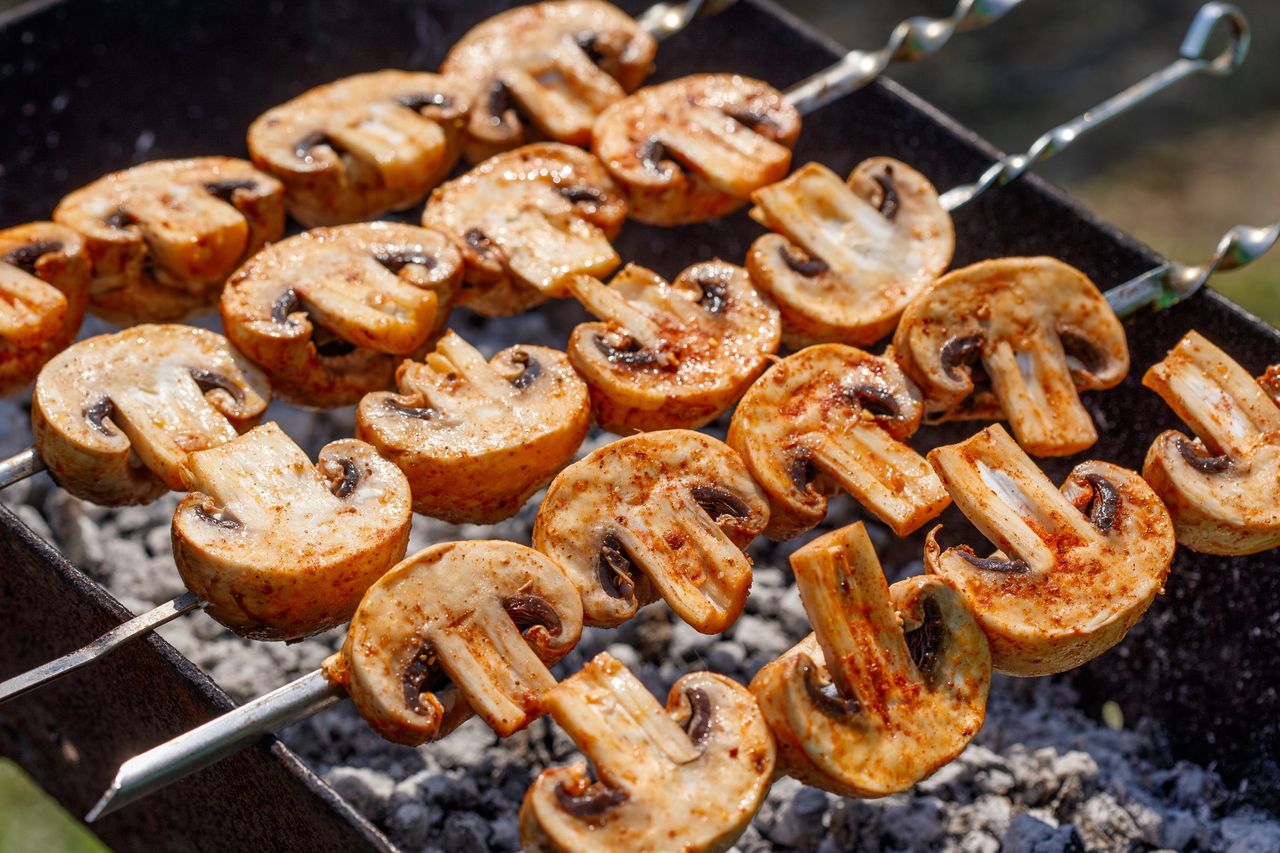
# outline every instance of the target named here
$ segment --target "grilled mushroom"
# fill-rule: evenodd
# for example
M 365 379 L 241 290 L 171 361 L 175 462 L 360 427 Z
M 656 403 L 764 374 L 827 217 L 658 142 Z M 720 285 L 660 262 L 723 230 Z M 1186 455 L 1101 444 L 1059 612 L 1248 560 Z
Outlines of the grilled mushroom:
M 1149 368 L 1142 383 L 1158 393 L 1195 432 L 1194 440 L 1172 429 L 1157 436 L 1146 456 L 1142 474 L 1165 503 L 1173 519 L 1178 542 L 1199 552 L 1233 556 L 1250 554 L 1280 546 L 1280 395 L 1269 396 L 1267 385 L 1274 389 L 1280 368 L 1272 366 L 1267 375 L 1255 381 L 1248 372 L 1214 344 L 1192 330 L 1163 360 Z
M 71 229 L 51 223 L 35 222 L 0 231 L 0 397 L 15 393 L 33 381 L 44 364 L 73 341 L 83 320 L 88 297 L 90 261 L 81 237 Z
M 417 204 L 450 172 L 460 155 L 468 106 L 458 82 L 430 73 L 384 70 L 347 77 L 309 90 L 261 115 L 248 129 L 247 145 L 255 166 L 277 177 L 287 187 L 289 212 L 307 227 L 357 222 Z
M 603 428 L 624 434 L 639 430 L 698 427 L 710 422 L 732 405 L 758 376 L 780 343 L 780 320 L 776 309 L 754 289 L 744 269 L 719 260 L 689 266 L 671 285 L 650 270 L 630 264 L 607 286 L 585 275 L 568 281 L 569 290 L 591 313 L 605 322 L 579 324 L 571 335 L 567 354 L 590 385 L 597 419 Z
M 461 256 L 446 236 L 436 231 L 403 224 L 381 222 L 315 229 L 274 244 L 258 253 L 230 279 L 220 301 L 226 336 L 269 375 L 277 394 L 303 406 L 329 407 L 353 404 L 368 392 L 389 386 L 400 357 L 415 353 L 444 326 L 462 268 Z
M 988 558 L 977 557 L 967 545 L 942 550 L 931 531 L 926 543 L 925 567 L 957 588 L 972 608 L 989 640 L 996 670 L 1022 676 L 1052 674 L 1076 667 L 1100 655 L 1120 641 L 1162 589 L 1175 549 L 1173 526 L 1167 511 L 1149 485 L 1136 473 L 1105 462 L 1088 461 L 1074 467 L 1059 491 L 998 424 L 959 444 L 937 448 L 928 455 L 959 509 L 1000 550 Z
M 961 596 L 939 577 L 912 577 L 889 586 L 862 523 L 830 532 L 806 545 L 790 557 L 797 585 L 815 632 L 758 672 L 750 686 L 778 743 L 780 771 L 809 784 L 843 796 L 876 797 L 904 791 L 957 756 L 983 725 L 992 669 L 988 642 Z
M 784 180 L 754 192 L 752 216 L 776 233 L 764 235 L 754 242 L 746 263 L 754 281 L 773 298 L 782 313 L 784 342 L 794 347 L 826 341 L 868 346 L 891 332 L 906 306 L 949 266 L 954 248 L 954 232 L 950 215 L 940 206 L 935 188 L 923 175 L 898 160 L 879 156 L 862 162 L 850 173 L 847 183 L 823 165 L 809 162 Z
M 665 710 L 634 675 L 608 653 L 602 653 L 546 695 L 547 710 L 592 763 L 593 775 L 584 763 L 542 771 L 527 792 L 520 813 L 521 842 L 525 850 L 567 853 L 697 852 L 727 850 L 744 831 L 768 792 L 775 761 L 775 745 L 754 698 L 746 689 L 727 678 L 704 671 L 683 676 L 671 688 Z
M 102 178 L 66 196 L 54 211 L 54 220 L 81 233 L 94 264 L 89 307 L 100 316 L 121 324 L 179 320 L 214 305 L 228 275 L 263 245 L 282 236 L 284 224 L 284 188 L 277 180 L 253 168 L 247 161 L 225 157 L 202 157 L 197 159 L 153 161 Z
M 209 605 L 206 612 L 239 635 L 257 640 L 296 640 L 341 625 L 351 617 L 367 588 L 406 554 L 411 515 L 408 483 L 402 473 L 367 444 L 350 438 L 323 447 L 317 465 L 272 421 L 219 446 L 191 453 L 178 470 L 189 493 L 178 505 L 172 524 L 174 560 L 187 587 Z
M 325 664 L 329 676 L 345 684 L 360 714 L 383 738 L 413 746 L 444 736 L 474 710 L 502 737 L 516 732 L 541 715 L 543 695 L 557 684 L 547 668 L 575 647 L 582 628 L 581 602 L 563 570 L 534 550 L 508 541 L 472 541 L 438 544 L 405 559 L 369 589 L 354 616 L 341 652 L 342 661 Z
M 906 308 L 894 337 L 894 350 L 906 373 L 919 385 L 925 397 L 926 411 L 941 420 L 980 417 L 1007 418 L 1018 441 L 1028 452 L 1038 456 L 1068 455 L 1089 448 L 1098 438 L 1092 420 L 1078 397 L 1078 390 L 1114 388 L 1127 374 L 1129 361 L 1124 329 L 1097 287 L 1077 269 L 1050 257 L 1001 259 L 981 262 L 946 274 Z M 991 388 L 979 389 L 976 381 L 979 365 Z
M 734 413 L 727 441 L 741 456 L 770 501 L 770 522 L 765 534 L 775 539 L 789 539 L 815 527 L 826 515 L 827 498 L 843 489 L 900 535 L 908 534 L 942 511 L 951 500 L 928 462 L 903 442 L 918 428 L 922 413 L 920 393 L 894 362 L 839 343 L 809 347 L 776 363 L 748 390 Z
M 33 395 L 32 424 L 37 451 L 57 482 L 77 497 L 107 506 L 150 502 L 168 489 L 184 489 L 179 469 L 188 453 L 213 447 L 233 439 L 256 423 L 269 403 L 270 391 L 266 378 L 221 336 L 210 331 L 182 325 L 145 325 L 80 341 L 53 358 L 39 374 Z
M 468 129 L 467 158 L 474 162 L 540 138 L 584 146 L 589 143 L 592 125 L 600 111 L 640 85 L 651 69 L 656 49 L 656 40 L 620 9 L 599 0 L 557 0 L 523 6 L 495 15 L 467 32 L 446 55 L 440 71 L 464 85 L 473 105 Z
M 606 445 L 565 469 L 554 479 L 540 507 L 533 531 L 533 546 L 564 568 L 581 594 L 586 624 L 613 627 L 630 619 L 641 606 L 662 597 L 683 620 L 703 633 L 718 633 L 736 621 L 744 606 L 751 580 L 750 562 L 743 549 L 768 523 L 768 504 L 735 452 L 717 440 L 693 431 L 674 430 L 633 436 Z
M 617 235 L 628 212 L 623 198 L 600 163 L 584 151 L 563 144 L 547 143 L 527 146 L 490 158 L 458 179 L 442 185 L 432 195 L 423 215 L 423 224 L 451 234 L 463 255 L 466 266 L 459 302 L 486 316 L 503 316 L 521 312 L 551 296 L 565 296 L 565 281 L 576 275 L 608 275 L 620 261 L 610 242 Z
M 744 204 L 753 192 L 786 176 L 801 122 L 799 114 L 774 87 L 755 79 L 729 74 L 701 74 L 646 87 L 602 112 L 593 130 L 593 150 L 626 192 L 632 218 L 655 225 L 673 225 L 703 221 L 726 215 Z

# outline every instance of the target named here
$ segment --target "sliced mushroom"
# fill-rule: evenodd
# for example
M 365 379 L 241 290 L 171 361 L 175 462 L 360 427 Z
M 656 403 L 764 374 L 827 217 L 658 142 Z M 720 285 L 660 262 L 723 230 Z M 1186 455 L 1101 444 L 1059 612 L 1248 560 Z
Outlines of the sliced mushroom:
M 809 784 L 845 797 L 878 797 L 906 790 L 957 756 L 982 727 L 993 668 L 987 640 L 962 597 L 940 578 L 915 576 L 889 586 L 864 527 L 859 523 L 820 536 L 793 554 L 791 561 L 800 595 L 815 632 L 758 672 L 750 686 L 778 743 L 780 771 Z
M 355 222 L 412 206 L 422 200 L 453 168 L 461 152 L 468 105 L 459 82 L 431 73 L 384 70 L 347 77 L 309 90 L 261 115 L 249 128 L 247 143 L 254 165 L 281 180 L 287 189 L 289 210 L 293 217 L 308 227 Z
M 1081 271 L 1050 257 L 986 260 L 945 275 L 906 308 L 894 337 L 894 350 L 904 369 L 924 393 L 927 412 L 941 420 L 980 417 L 1007 417 L 1018 441 L 1030 453 L 1039 456 L 1064 456 L 1089 448 L 1098 435 L 1077 391 L 1112 388 L 1127 375 L 1129 360 L 1124 328 L 1096 286 Z M 975 395 L 975 361 L 989 380 L 991 390 Z
M 342 665 L 327 664 L 326 671 L 346 686 L 360 714 L 383 738 L 414 746 L 444 736 L 473 710 L 503 737 L 519 731 L 543 713 L 543 695 L 557 684 L 547 668 L 574 648 L 582 630 L 582 611 L 578 595 L 563 571 L 540 553 L 509 541 L 472 541 L 438 544 L 405 559 L 369 588 L 354 617 L 341 653 Z
M 1157 436 L 1146 456 L 1142 473 L 1164 502 L 1173 519 L 1178 542 L 1198 552 L 1235 556 L 1255 553 L 1280 546 L 1280 401 L 1268 394 L 1266 375 L 1257 380 L 1218 347 L 1192 330 L 1163 359 L 1148 370 L 1142 383 L 1160 395 L 1195 432 L 1194 440 L 1172 429 Z M 1272 377 L 1280 373 L 1273 367 L 1267 374 Z
M 894 361 L 839 344 L 811 346 L 774 364 L 746 393 L 734 413 L 727 441 L 743 458 L 752 476 L 770 499 L 770 522 L 765 534 L 775 539 L 789 539 L 815 527 L 826 516 L 827 498 L 844 490 L 903 537 L 939 514 L 951 500 L 928 462 L 903 442 L 918 429 L 923 409 L 919 392 Z
M 525 146 L 488 159 L 463 176 L 436 189 L 423 213 L 423 224 L 451 234 L 463 255 L 466 266 L 459 302 L 488 317 L 519 313 L 549 297 L 565 296 L 565 281 L 577 275 L 608 275 L 620 261 L 610 242 L 619 232 L 628 212 L 621 194 L 599 162 L 581 149 L 555 143 Z
M 739 838 L 762 803 L 771 782 L 775 759 L 775 744 L 752 694 L 728 678 L 704 671 L 685 675 L 672 686 L 665 709 L 630 671 L 608 653 L 602 653 L 546 694 L 547 711 L 592 763 L 593 775 L 584 762 L 542 771 L 528 790 L 520 812 L 521 840 L 525 850 L 567 853 L 645 851 L 652 853 L 725 851 Z
M 623 434 L 639 430 L 700 427 L 726 411 L 758 376 L 780 344 L 780 320 L 776 309 L 753 288 L 744 269 L 718 260 L 690 266 L 670 285 L 653 271 L 630 264 L 606 286 L 586 275 L 569 280 L 568 289 L 586 309 L 605 322 L 585 323 L 574 328 L 568 347 L 568 355 L 591 387 L 597 420 L 603 428 Z
M 0 397 L 15 393 L 33 381 L 44 364 L 73 341 L 82 323 L 87 303 L 90 274 L 90 260 L 82 238 L 73 230 L 52 223 L 37 222 L 0 230 Z
M 639 607 L 662 597 L 684 621 L 703 633 L 718 633 L 736 621 L 744 606 L 751 580 L 751 562 L 744 552 L 747 544 L 767 526 L 769 505 L 735 452 L 717 440 L 693 431 L 674 430 L 632 436 L 606 445 L 565 469 L 554 479 L 540 507 L 533 531 L 533 546 L 564 568 L 581 594 L 586 624 L 612 627 L 631 619 Z
M 54 211 L 54 220 L 81 233 L 94 264 L 89 307 L 100 316 L 121 324 L 179 320 L 214 305 L 228 275 L 265 244 L 281 237 L 284 225 L 284 188 L 277 180 L 253 168 L 247 161 L 225 157 L 205 157 L 192 159 L 153 161 L 102 178 L 66 196 Z
M 270 389 L 266 378 L 221 336 L 210 331 L 182 325 L 145 325 L 80 341 L 53 358 L 39 374 L 33 396 L 32 423 L 37 451 L 57 482 L 76 496 L 103 505 L 147 503 L 170 489 L 184 489 L 179 469 L 188 453 L 213 447 L 233 439 L 256 423 L 269 403 Z
M 786 176 L 801 122 L 800 115 L 777 90 L 762 81 L 731 74 L 699 74 L 641 89 L 601 113 L 593 131 L 593 150 L 627 194 L 631 217 L 639 221 L 664 226 L 704 221 L 726 215 L 744 204 L 753 192 Z
M 964 442 L 931 450 L 929 457 L 961 512 L 1000 550 L 988 558 L 979 558 L 967 545 L 942 550 L 931 531 L 926 544 L 925 569 L 949 581 L 966 598 L 989 640 L 996 670 L 1022 676 L 1053 674 L 1081 665 L 1116 645 L 1145 612 L 1166 579 L 1176 544 L 1169 514 L 1149 485 L 1136 473 L 1105 462 L 1088 461 L 1074 467 L 1059 491 L 999 425 L 992 425 Z
M 278 395 L 301 405 L 327 407 L 353 404 L 368 392 L 389 386 L 401 356 L 417 353 L 444 325 L 462 270 L 462 257 L 446 236 L 436 231 L 398 223 L 381 222 L 315 229 L 276 243 L 258 253 L 230 279 L 221 299 L 221 313 L 228 338 L 268 374 Z
M 907 304 L 948 268 L 954 249 L 954 232 L 950 215 L 940 206 L 935 188 L 923 175 L 900 161 L 880 156 L 863 161 L 850 173 L 847 183 L 822 164 L 808 163 L 783 180 L 754 192 L 752 216 L 773 232 L 755 240 L 746 263 L 754 281 L 773 298 L 782 313 L 784 342 L 794 347 L 827 341 L 867 346 L 891 333 Z

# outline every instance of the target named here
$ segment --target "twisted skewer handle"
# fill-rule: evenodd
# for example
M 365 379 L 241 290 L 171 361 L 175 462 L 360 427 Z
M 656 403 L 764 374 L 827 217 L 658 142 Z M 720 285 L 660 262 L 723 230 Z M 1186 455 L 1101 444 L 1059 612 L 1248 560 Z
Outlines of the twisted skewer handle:
M 682 3 L 659 3 L 651 7 L 637 19 L 637 24 L 660 42 L 681 31 L 696 18 L 718 14 L 734 4 L 737 0 L 688 0 Z
M 41 471 L 45 470 L 46 466 L 36 451 L 35 447 L 30 447 L 6 459 L 0 461 L 0 489 L 30 477 Z

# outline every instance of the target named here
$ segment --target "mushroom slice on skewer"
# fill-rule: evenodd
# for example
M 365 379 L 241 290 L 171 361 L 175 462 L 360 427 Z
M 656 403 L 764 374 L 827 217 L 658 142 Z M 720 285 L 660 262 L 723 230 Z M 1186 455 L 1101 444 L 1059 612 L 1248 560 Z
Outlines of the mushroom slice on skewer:
M 216 447 L 191 453 L 179 469 L 189 493 L 178 505 L 172 524 L 174 559 L 186 586 L 208 604 L 207 613 L 243 637 L 262 640 L 295 640 L 332 628 L 350 619 L 367 588 L 406 554 L 411 515 L 409 488 L 403 474 L 368 444 L 351 438 L 334 442 L 323 448 L 314 467 L 305 454 L 273 421 Z
M 788 539 L 813 528 L 825 517 L 828 497 L 844 490 L 903 537 L 942 511 L 951 500 L 928 462 L 903 442 L 918 428 L 923 410 L 918 390 L 891 359 L 877 357 L 843 344 L 811 346 L 776 363 L 748 390 L 734 413 L 727 441 L 742 456 L 752 476 L 770 498 L 770 523 L 765 535 L 775 539 Z
M 799 591 L 815 632 L 758 672 L 750 686 L 778 743 L 780 772 L 844 797 L 877 797 L 904 791 L 957 756 L 983 725 L 992 670 L 988 641 L 962 597 L 942 579 L 917 575 L 889 586 L 864 527 L 859 523 L 826 534 L 800 549 L 790 558 Z
M 1250 554 L 1280 546 L 1280 394 L 1275 394 L 1280 367 L 1274 366 L 1258 381 L 1214 344 L 1192 330 L 1162 361 L 1149 368 L 1142 383 L 1158 393 L 1195 432 L 1194 440 L 1172 429 L 1157 436 L 1146 456 L 1142 473 L 1164 502 L 1173 518 L 1178 542 L 1198 552 L 1233 556 Z
M 578 277 L 567 282 L 570 291 L 586 309 L 605 322 L 585 323 L 574 328 L 568 347 L 568 355 L 590 385 L 597 419 L 603 428 L 624 434 L 639 430 L 699 427 L 715 419 L 735 402 L 763 369 L 780 342 L 780 320 L 777 310 L 755 290 L 743 268 L 718 260 L 690 266 L 670 284 L 649 269 L 629 264 L 606 286 L 591 277 Z
M 54 220 L 81 233 L 94 263 L 89 307 L 100 316 L 121 324 L 178 320 L 214 305 L 227 277 L 265 243 L 279 239 L 284 229 L 284 189 L 281 183 L 238 158 L 204 157 L 195 159 L 154 161 L 109 175 L 67 195 L 54 211 Z
M 517 346 L 502 350 L 489 362 L 460 336 L 450 330 L 423 363 L 405 361 L 396 372 L 399 393 L 375 392 L 362 399 L 357 416 L 357 436 L 373 445 L 407 474 L 412 491 L 415 511 L 455 523 L 493 523 L 515 514 L 530 496 L 570 461 L 589 430 L 591 419 L 588 389 L 562 352 L 538 346 Z
M 783 180 L 754 192 L 752 216 L 776 233 L 764 235 L 753 243 L 746 263 L 754 281 L 774 299 L 782 315 L 784 341 L 793 347 L 829 341 L 866 346 L 891 333 L 906 306 L 950 265 L 955 243 L 951 217 L 939 203 L 936 190 L 924 176 L 900 161 L 879 156 L 864 161 L 852 171 L 846 183 L 824 165 L 808 163 Z
M 745 203 L 755 190 L 784 178 L 790 166 L 791 151 L 800 130 L 800 115 L 777 90 L 762 81 L 731 74 L 700 74 L 646 87 L 602 112 L 593 130 L 593 150 L 625 190 L 632 217 L 643 222 L 664 226 L 703 221 L 726 215 Z
M 521 841 L 527 851 L 570 853 L 597 851 L 636 853 L 724 851 L 741 835 L 762 803 L 771 781 L 775 759 L 775 743 L 751 693 L 728 678 L 704 671 L 685 675 L 672 686 L 665 709 L 625 666 L 604 652 L 546 694 L 547 710 L 592 763 L 593 775 L 584 763 L 542 771 L 527 792 L 520 813 Z
M 368 392 L 389 386 L 400 357 L 416 353 L 444 325 L 462 269 L 461 255 L 446 236 L 436 231 L 403 224 L 381 222 L 315 229 L 274 244 L 258 253 L 230 279 L 220 301 L 226 336 L 268 374 L 278 395 L 302 405 L 324 407 L 350 405 Z
M 467 156 L 472 162 L 541 138 L 582 146 L 589 144 L 592 126 L 599 112 L 639 86 L 651 70 L 657 45 L 655 39 L 619 8 L 599 0 L 559 0 L 528 5 L 500 13 L 471 29 L 451 47 L 439 70 L 464 85 L 473 105 L 468 130 Z
M 271 394 L 267 379 L 218 333 L 183 325 L 145 325 L 80 341 L 53 358 L 40 373 L 33 396 L 32 421 L 36 449 L 57 482 L 76 496 L 102 505 L 148 503 L 168 489 L 184 489 L 179 469 L 188 453 L 221 445 L 254 425 L 265 410 Z
M 1143 614 L 1163 586 L 1175 550 L 1173 523 L 1159 498 L 1137 473 L 1105 462 L 1088 461 L 1074 467 L 1059 491 L 998 424 L 961 443 L 937 448 L 928 455 L 959 509 L 999 550 L 989 557 L 978 557 L 967 545 L 942 550 L 931 531 L 926 544 L 925 568 L 956 586 L 973 610 L 989 640 L 996 670 L 1028 677 L 1061 672 L 1087 662 L 1118 643 Z
M 751 581 L 751 564 L 743 549 L 768 523 L 768 504 L 736 453 L 717 440 L 693 431 L 674 430 L 633 436 L 606 445 L 565 469 L 553 481 L 537 515 L 533 533 L 533 546 L 564 568 L 581 594 L 586 624 L 611 627 L 629 620 L 641 606 L 662 597 L 684 621 L 703 633 L 719 633 L 735 621 L 743 609 Z
M 1095 285 L 1078 270 L 1054 258 L 1005 258 L 982 262 L 946 274 L 907 307 L 893 339 L 896 356 L 924 394 L 927 414 L 940 420 L 1007 417 L 1018 442 L 1036 456 L 1066 456 L 1092 446 L 1098 435 L 1077 391 L 1112 388 L 1128 374 L 1129 358 L 1123 326 Z
M 308 227 L 354 222 L 415 205 L 450 172 L 460 155 L 468 106 L 456 81 L 431 73 L 384 70 L 347 77 L 312 89 L 264 113 L 249 127 L 247 145 L 255 165 L 281 180 L 287 189 L 289 210 L 293 217 Z

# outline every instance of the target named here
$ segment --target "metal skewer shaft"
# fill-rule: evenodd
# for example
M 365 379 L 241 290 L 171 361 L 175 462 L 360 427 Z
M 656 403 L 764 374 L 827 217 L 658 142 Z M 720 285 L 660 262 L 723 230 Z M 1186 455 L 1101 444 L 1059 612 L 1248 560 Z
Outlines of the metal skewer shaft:
M 976 182 L 953 188 L 939 197 L 942 208 L 951 211 L 967 203 L 993 186 L 1007 184 L 1018 177 L 1035 163 L 1046 159 L 1066 148 L 1076 140 L 1160 92 L 1193 75 L 1203 73 L 1215 76 L 1227 76 L 1239 67 L 1246 57 L 1250 41 L 1249 25 L 1243 13 L 1232 4 L 1209 2 L 1199 9 L 1180 47 L 1180 59 L 1071 120 L 1040 136 L 1025 153 L 1003 157 L 986 170 Z M 1217 56 L 1205 57 L 1211 37 L 1221 24 L 1229 28 L 1227 45 Z
M 30 447 L 0 462 L 0 490 L 45 470 L 46 466 L 34 447 Z
M 685 29 L 696 17 L 705 17 L 718 14 L 734 4 L 737 0 L 688 0 L 682 3 L 659 3 L 650 8 L 637 19 L 637 24 L 660 42 Z

